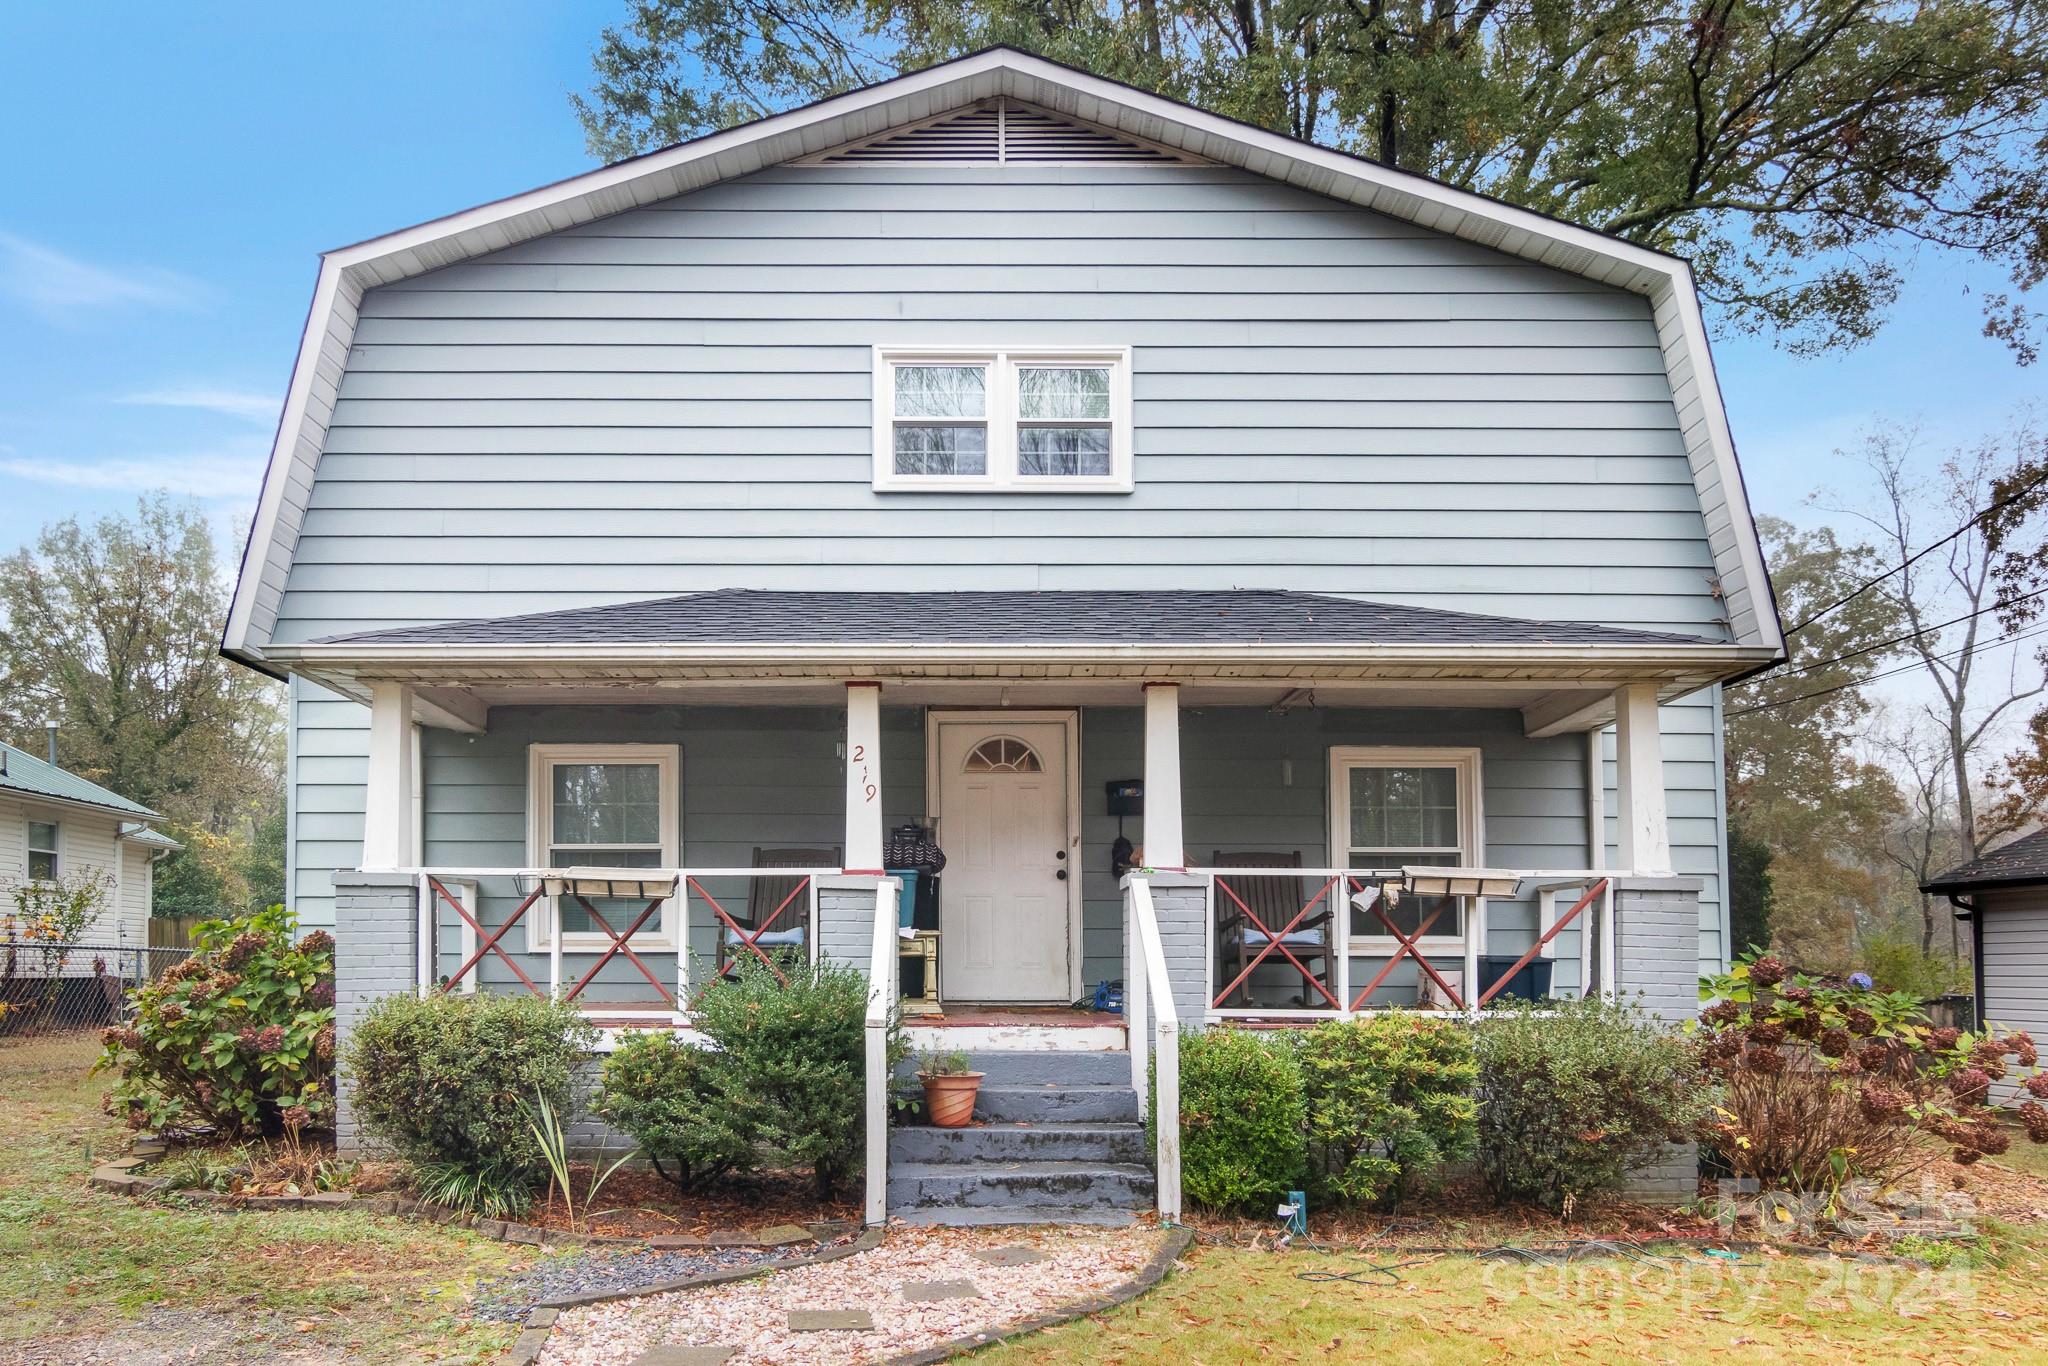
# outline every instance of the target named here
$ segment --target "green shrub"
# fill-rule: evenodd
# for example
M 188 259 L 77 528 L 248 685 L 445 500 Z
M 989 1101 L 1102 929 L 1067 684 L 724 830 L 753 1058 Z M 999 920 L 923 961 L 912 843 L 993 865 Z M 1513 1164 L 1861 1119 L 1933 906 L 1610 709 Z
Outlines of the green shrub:
M 319 930 L 294 943 L 296 921 L 282 906 L 275 906 L 246 919 L 205 921 L 194 928 L 195 952 L 131 994 L 135 1020 L 103 1031 L 103 1052 L 94 1069 L 118 1072 L 112 1100 L 127 1108 L 132 1122 L 160 1130 L 204 1122 L 229 1137 L 327 1127 L 333 1114 L 333 939 Z
M 692 1189 L 730 1173 L 746 1171 L 755 1165 L 757 1136 L 751 1125 L 751 1112 L 743 1113 L 727 1103 L 714 1077 L 722 1056 L 680 1041 L 672 1031 L 659 1030 L 624 1034 L 604 1064 L 601 1083 L 593 1103 L 594 1112 L 632 1138 L 660 1175 L 682 1189 Z
M 1631 1169 L 1654 1162 L 1670 1143 L 1683 1140 L 1710 1110 L 1712 1090 L 1704 1085 L 1695 1048 L 1667 1025 L 1633 1006 L 1593 999 L 1512 1005 L 1492 1010 L 1477 1032 L 1479 1167 L 1494 1197 L 1523 1199 L 1568 1216 L 1583 1196 L 1617 1188 Z
M 778 1161 L 811 1169 L 819 1196 L 828 1197 L 861 1167 L 864 1140 L 866 975 L 846 965 L 781 963 L 786 985 L 766 965 L 750 960 L 705 991 L 695 1009 L 694 1023 L 718 1052 L 705 1065 L 710 1093 L 704 1104 L 725 1106 L 722 1122 L 734 1125 Z M 905 1051 L 892 1019 L 888 1062 L 892 1068 Z
M 434 1171 L 456 1188 L 455 1176 L 481 1177 L 502 1201 L 504 1187 L 524 1188 L 547 1174 L 546 1162 L 529 1119 L 536 1094 L 564 1113 L 574 1107 L 574 1072 L 580 1057 L 593 1046 L 597 1034 L 578 1007 L 528 995 L 434 994 L 423 999 L 406 992 L 379 1000 L 352 1031 L 347 1061 L 356 1109 L 366 1131 L 419 1168 Z
M 1328 1202 L 1390 1203 L 1432 1182 L 1444 1164 L 1470 1155 L 1475 1139 L 1472 1086 L 1477 1070 L 1468 1028 L 1434 1015 L 1398 1011 L 1350 1021 L 1331 1021 L 1310 1029 L 1298 1047 L 1306 1113 L 1306 1147 L 1311 1195 Z
M 1179 1043 L 1183 1193 L 1197 1204 L 1215 1209 L 1245 1209 L 1275 1200 L 1298 1186 L 1303 1174 L 1303 1078 L 1291 1040 L 1284 1035 L 1221 1028 L 1182 1034 Z M 1156 1130 L 1148 1121 L 1148 1134 L 1156 1143 Z

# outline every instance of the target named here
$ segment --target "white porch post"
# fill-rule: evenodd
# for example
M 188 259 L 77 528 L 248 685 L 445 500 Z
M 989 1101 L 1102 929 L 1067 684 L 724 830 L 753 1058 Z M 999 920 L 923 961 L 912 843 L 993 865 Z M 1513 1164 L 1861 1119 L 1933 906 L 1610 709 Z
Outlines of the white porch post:
M 1145 684 L 1144 783 L 1144 862 L 1150 868 L 1180 870 L 1188 866 L 1184 852 L 1179 724 L 1179 684 L 1170 683 Z
M 414 787 L 413 689 L 397 683 L 372 683 L 362 867 L 367 870 L 389 870 L 408 866 L 414 855 Z
M 883 808 L 880 799 L 880 683 L 852 681 L 846 685 L 847 738 L 846 743 L 846 806 L 843 866 L 848 873 L 879 875 L 883 874 Z
M 1656 685 L 1628 684 L 1615 692 L 1618 773 L 1618 867 L 1621 872 L 1647 876 L 1670 875 L 1672 870 Z

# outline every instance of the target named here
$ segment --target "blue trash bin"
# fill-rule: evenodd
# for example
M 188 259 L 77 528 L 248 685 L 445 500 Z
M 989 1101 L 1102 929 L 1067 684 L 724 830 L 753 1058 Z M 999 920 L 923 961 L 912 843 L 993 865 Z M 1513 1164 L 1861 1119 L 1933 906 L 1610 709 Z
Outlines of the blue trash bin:
M 1494 1000 L 1515 999 L 1533 1002 L 1549 999 L 1551 990 L 1554 960 L 1538 957 L 1523 967 L 1496 996 Z M 1518 956 L 1482 956 L 1479 963 L 1482 994 L 1510 970 L 1518 960 Z
M 889 869 L 887 875 L 900 879 L 902 884 L 899 896 L 899 926 L 905 930 L 913 929 L 917 901 L 917 891 L 920 874 L 917 870 Z

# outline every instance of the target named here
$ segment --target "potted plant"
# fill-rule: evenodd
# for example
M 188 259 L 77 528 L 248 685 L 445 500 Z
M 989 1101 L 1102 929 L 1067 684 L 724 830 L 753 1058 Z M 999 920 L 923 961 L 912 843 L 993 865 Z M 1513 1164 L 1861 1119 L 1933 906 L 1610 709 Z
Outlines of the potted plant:
M 963 1128 L 970 1122 L 979 1086 L 984 1074 L 973 1069 L 971 1057 L 964 1051 L 940 1052 L 934 1051 L 922 1055 L 917 1074 L 925 1089 L 925 1109 L 929 1121 L 934 1127 Z

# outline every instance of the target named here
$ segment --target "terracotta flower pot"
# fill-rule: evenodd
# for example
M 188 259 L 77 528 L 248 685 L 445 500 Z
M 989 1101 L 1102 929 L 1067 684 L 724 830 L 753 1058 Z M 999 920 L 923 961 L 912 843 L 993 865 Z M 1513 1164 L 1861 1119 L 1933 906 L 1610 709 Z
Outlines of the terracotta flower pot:
M 926 1111 L 928 1122 L 937 1127 L 958 1128 L 967 1126 L 971 1120 L 975 1101 L 983 1072 L 947 1074 L 920 1074 L 926 1096 Z

